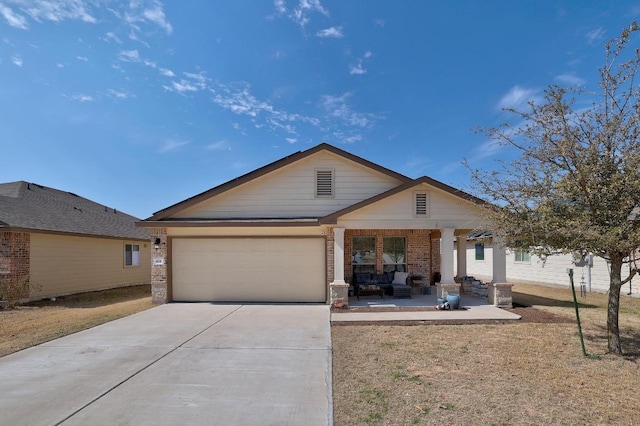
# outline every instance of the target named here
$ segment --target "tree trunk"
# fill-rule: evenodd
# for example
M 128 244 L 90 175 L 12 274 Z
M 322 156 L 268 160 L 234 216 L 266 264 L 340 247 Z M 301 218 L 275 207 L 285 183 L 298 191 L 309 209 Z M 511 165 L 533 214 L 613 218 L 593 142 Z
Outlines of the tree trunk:
M 608 345 L 608 351 L 614 354 L 622 355 L 622 351 L 620 339 L 619 326 L 619 310 L 621 286 L 622 257 L 613 254 L 611 258 L 610 283 L 608 303 L 607 323 Z

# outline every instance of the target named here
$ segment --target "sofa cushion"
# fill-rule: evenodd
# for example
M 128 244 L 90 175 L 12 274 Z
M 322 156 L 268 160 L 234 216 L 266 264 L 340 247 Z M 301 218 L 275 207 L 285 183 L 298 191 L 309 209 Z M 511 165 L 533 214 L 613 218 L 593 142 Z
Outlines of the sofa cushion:
M 386 273 L 381 273 L 383 274 L 374 274 L 372 277 L 372 279 L 376 281 L 379 284 L 389 284 L 390 282 Z
M 371 280 L 371 274 L 367 272 L 358 272 L 354 273 L 354 282 L 357 284 L 363 284 Z

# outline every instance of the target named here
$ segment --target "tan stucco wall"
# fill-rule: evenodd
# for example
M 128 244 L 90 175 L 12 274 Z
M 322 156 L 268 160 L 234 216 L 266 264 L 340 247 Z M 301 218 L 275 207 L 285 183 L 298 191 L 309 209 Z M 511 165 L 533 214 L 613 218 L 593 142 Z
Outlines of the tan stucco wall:
M 31 237 L 30 263 L 31 267 L 30 280 L 32 287 L 31 298 L 45 297 L 124 286 L 150 283 L 151 275 L 150 242 L 99 238 L 33 233 Z M 124 246 L 127 243 L 140 245 L 140 265 L 135 267 L 124 267 Z

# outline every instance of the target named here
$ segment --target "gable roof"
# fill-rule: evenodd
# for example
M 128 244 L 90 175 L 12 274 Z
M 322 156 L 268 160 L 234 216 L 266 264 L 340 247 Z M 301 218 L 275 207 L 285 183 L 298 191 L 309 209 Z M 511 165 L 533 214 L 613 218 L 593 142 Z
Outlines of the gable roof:
M 327 151 L 346 159 L 352 161 L 403 182 L 412 182 L 410 178 L 333 146 L 326 143 L 322 143 L 305 151 L 300 151 L 288 156 L 227 182 L 168 207 L 155 213 L 143 222 L 159 221 L 165 219 L 182 210 L 251 181 L 279 169 L 306 158 L 321 151 Z
M 137 218 L 71 193 L 23 181 L 0 184 L 0 230 L 33 231 L 134 239 L 150 239 L 149 232 L 135 226 Z
M 488 206 L 487 202 L 479 198 L 426 176 L 412 180 L 392 189 L 333 213 L 324 217 L 319 220 L 319 224 L 336 224 L 338 218 L 344 215 L 362 208 L 417 186 L 424 183 L 467 201 L 480 206 Z

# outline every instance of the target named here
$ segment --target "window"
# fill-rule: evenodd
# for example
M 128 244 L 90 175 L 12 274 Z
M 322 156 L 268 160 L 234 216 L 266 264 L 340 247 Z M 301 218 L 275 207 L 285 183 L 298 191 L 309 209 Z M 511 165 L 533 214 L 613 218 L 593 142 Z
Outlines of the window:
M 137 244 L 125 244 L 125 254 L 124 258 L 125 262 L 125 266 L 140 266 L 140 249 L 139 251 L 140 246 Z
M 530 262 L 530 253 L 528 250 L 524 249 L 516 249 L 515 252 L 515 262 Z
M 428 217 L 428 194 L 425 192 L 414 192 L 414 215 L 417 217 Z
M 352 261 L 354 272 L 375 272 L 376 258 L 375 242 L 376 242 L 375 237 L 353 237 Z
M 390 272 L 395 271 L 406 272 L 406 246 L 405 237 L 383 237 L 383 268 L 384 272 Z
M 330 169 L 324 169 L 322 170 L 316 170 L 316 185 L 315 198 L 334 198 L 334 170 Z
M 484 259 L 484 243 L 476 243 L 475 246 L 475 260 L 483 261 Z

